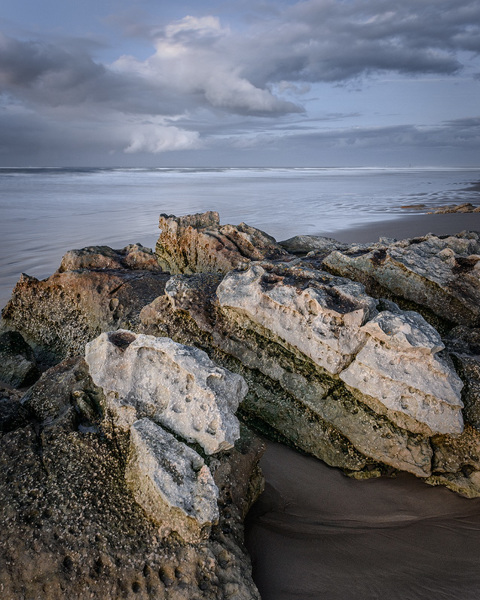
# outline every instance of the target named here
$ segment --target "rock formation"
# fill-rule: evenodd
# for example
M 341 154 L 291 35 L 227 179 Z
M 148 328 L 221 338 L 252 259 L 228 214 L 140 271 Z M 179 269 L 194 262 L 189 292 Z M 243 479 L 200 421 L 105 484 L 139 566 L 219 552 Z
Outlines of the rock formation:
M 0 380 L 9 385 L 20 388 L 32 384 L 39 376 L 39 372 L 34 354 L 31 348 L 25 341 L 20 333 L 16 331 L 6 331 L 0 335 Z
M 205 213 L 180 217 L 161 214 L 159 224 L 161 233 L 156 246 L 156 252 L 159 264 L 167 272 L 189 274 L 203 272 L 215 272 L 226 273 L 232 269 L 247 264 L 252 260 L 259 260 L 265 258 L 278 258 L 287 254 L 276 242 L 274 238 L 259 230 L 243 223 L 237 226 L 227 225 L 221 226 L 218 213 L 211 211 Z
M 257 465 L 263 446 L 245 428 L 233 449 L 219 453 L 207 463 L 202 457 L 148 419 L 136 420 L 128 433 L 114 426 L 103 391 L 92 382 L 86 362 L 79 358 L 69 358 L 44 373 L 40 379 L 20 400 L 19 392 L 2 393 L 0 407 L 9 406 L 9 419 L 0 419 L 0 589 L 5 600 L 24 597 L 52 599 L 123 598 L 165 599 L 198 598 L 213 600 L 223 596 L 245 600 L 260 599 L 252 579 L 249 560 L 242 545 L 244 516 L 262 488 Z
M 64 256 L 60 269 L 48 279 L 40 281 L 33 277 L 23 274 L 17 284 L 7 305 L 2 312 L 2 328 L 19 332 L 32 347 L 40 363 L 51 365 L 68 356 L 82 355 L 86 343 L 96 337 L 102 332 L 124 327 L 129 328 L 137 326 L 140 309 L 162 293 L 169 276 L 161 272 L 158 266 L 152 268 L 153 254 L 142 247 L 133 245 L 119 251 L 103 246 L 70 251 Z
M 198 443 L 208 455 L 231 448 L 239 436 L 239 425 L 235 413 L 246 392 L 246 385 L 241 377 L 215 365 L 203 351 L 176 343 L 168 338 L 158 338 L 120 330 L 103 334 L 86 346 L 86 358 L 93 381 L 103 389 L 111 411 L 115 416 L 117 425 L 128 430 L 137 419 L 147 417 L 191 443 Z
M 175 275 L 159 270 L 148 250 L 132 245 L 119 252 L 99 246 L 67 253 L 58 272 L 43 282 L 23 275 L 3 313 L 2 330 L 24 337 L 44 366 L 72 356 L 49 370 L 24 395 L 4 387 L 0 401 L 2 414 L 0 509 L 7 551 L 0 582 L 11 597 L 37 597 L 41 585 L 51 597 L 70 597 L 63 592 L 74 583 L 99 597 L 139 597 L 258 598 L 242 548 L 242 518 L 261 487 L 257 466 L 260 445 L 235 418 L 266 435 L 292 445 L 359 479 L 407 471 L 434 485 L 444 485 L 466 497 L 480 497 L 480 237 L 475 233 L 397 241 L 384 239 L 373 245 L 343 245 L 328 239 L 299 238 L 279 246 L 272 237 L 247 226 L 220 226 L 216 212 L 177 218 L 162 216 L 157 255 L 160 265 Z M 93 555 L 87 540 L 95 539 Z
M 411 301 L 422 307 L 426 307 L 445 320 L 460 324 L 476 327 L 480 326 L 480 234 L 470 232 L 453 236 L 444 236 L 438 237 L 433 235 L 390 243 L 378 243 L 364 249 L 334 250 L 323 261 L 323 266 L 332 272 L 364 283 L 370 293 L 391 295 Z

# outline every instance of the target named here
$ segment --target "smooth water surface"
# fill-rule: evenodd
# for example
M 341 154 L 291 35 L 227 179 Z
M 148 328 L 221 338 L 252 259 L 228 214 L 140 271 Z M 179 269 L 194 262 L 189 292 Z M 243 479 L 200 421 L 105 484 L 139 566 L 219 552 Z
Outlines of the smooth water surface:
M 401 206 L 421 203 L 429 207 L 461 201 L 479 202 L 479 192 L 467 188 L 480 179 L 480 169 L 451 169 L 291 168 L 199 169 L 174 168 L 140 169 L 50 168 L 0 169 L 0 307 L 5 304 L 15 283 L 22 272 L 41 278 L 49 276 L 59 265 L 62 255 L 69 249 L 102 244 L 119 247 L 136 242 L 152 247 L 158 235 L 158 214 L 163 213 L 180 215 L 211 210 L 218 210 L 223 224 L 245 222 L 268 232 L 279 240 L 298 234 L 332 234 L 340 230 L 375 221 L 398 218 L 409 211 Z

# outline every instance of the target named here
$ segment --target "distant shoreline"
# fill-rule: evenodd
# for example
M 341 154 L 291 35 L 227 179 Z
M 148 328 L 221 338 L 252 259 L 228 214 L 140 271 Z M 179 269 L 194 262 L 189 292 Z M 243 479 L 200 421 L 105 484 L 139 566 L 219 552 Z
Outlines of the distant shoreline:
M 387 237 L 399 239 L 404 239 L 421 236 L 431 233 L 439 235 L 455 234 L 464 231 L 480 231 L 480 213 L 472 213 L 462 214 L 453 213 L 449 214 L 427 214 L 409 215 L 392 220 L 380 221 L 332 232 L 321 232 L 314 234 L 333 238 L 341 242 L 350 243 L 363 243 L 376 242 L 381 237 Z

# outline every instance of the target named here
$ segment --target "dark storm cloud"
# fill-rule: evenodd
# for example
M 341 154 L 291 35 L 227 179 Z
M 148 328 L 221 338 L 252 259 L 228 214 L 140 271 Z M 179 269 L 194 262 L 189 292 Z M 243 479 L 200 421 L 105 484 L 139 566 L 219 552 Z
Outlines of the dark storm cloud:
M 153 45 L 149 58 L 120 54 L 110 65 L 94 58 L 86 44 L 65 40 L 52 41 L 22 40 L 0 35 L 0 106 L 5 107 L 0 117 L 6 123 L 12 115 L 18 131 L 15 147 L 24 139 L 31 145 L 41 133 L 48 138 L 48 130 L 69 132 L 82 145 L 136 152 L 158 152 L 201 147 L 200 131 L 208 136 L 251 135 L 244 142 L 237 139 L 235 145 L 255 143 L 255 131 L 261 132 L 263 142 L 269 139 L 268 130 L 274 135 L 306 127 L 298 122 L 306 101 L 302 84 L 325 82 L 341 83 L 386 71 L 412 75 L 433 73 L 453 76 L 462 70 L 465 59 L 480 52 L 480 0 L 406 0 L 396 3 L 386 0 L 309 0 L 296 3 L 264 3 L 262 10 L 252 10 L 241 28 L 212 16 L 188 16 L 165 25 L 131 23 L 130 31 Z M 337 142 L 355 146 L 381 139 L 378 132 L 363 129 L 348 133 L 337 132 Z M 411 141 L 427 139 L 425 131 L 401 128 L 385 130 L 384 134 Z M 444 125 L 431 143 L 444 143 L 442 136 L 467 136 L 460 123 Z M 249 117 L 250 132 L 238 133 L 238 118 Z M 286 118 L 295 118 L 294 124 L 288 125 Z

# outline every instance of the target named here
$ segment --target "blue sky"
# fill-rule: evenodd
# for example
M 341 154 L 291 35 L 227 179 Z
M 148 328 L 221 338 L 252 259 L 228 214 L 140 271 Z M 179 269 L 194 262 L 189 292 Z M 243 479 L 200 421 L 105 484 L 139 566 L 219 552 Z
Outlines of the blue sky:
M 443 166 L 478 166 L 480 162 L 480 0 L 370 0 L 240 1 L 84 0 L 3 0 L 0 9 L 0 166 Z

